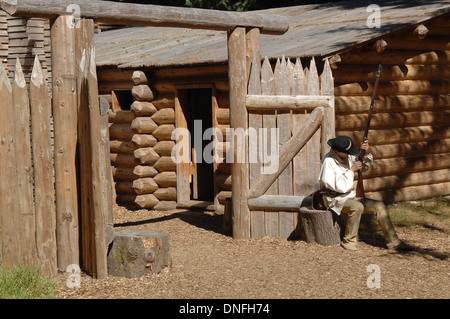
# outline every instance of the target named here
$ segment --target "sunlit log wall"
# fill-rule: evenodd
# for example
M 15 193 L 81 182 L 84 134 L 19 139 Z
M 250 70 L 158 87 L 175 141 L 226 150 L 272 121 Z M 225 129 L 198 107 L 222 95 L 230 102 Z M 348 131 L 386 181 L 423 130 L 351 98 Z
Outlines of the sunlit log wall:
M 394 35 L 383 37 L 385 48 L 384 52 L 378 52 L 375 43 L 340 54 L 341 61 L 335 64 L 333 72 L 335 84 L 336 128 L 336 135 L 350 135 L 359 143 L 362 139 L 378 64 L 383 65 L 374 112 L 369 133 L 369 139 L 375 160 L 373 167 L 364 175 L 366 196 L 390 202 L 419 199 L 434 196 L 450 194 L 450 21 L 448 16 L 424 24 L 428 31 L 424 39 L 420 39 L 415 26 Z

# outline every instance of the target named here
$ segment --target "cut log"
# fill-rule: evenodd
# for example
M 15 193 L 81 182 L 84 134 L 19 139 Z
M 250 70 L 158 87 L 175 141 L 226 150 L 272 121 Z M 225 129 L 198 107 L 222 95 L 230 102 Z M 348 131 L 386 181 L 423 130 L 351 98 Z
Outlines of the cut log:
M 108 118 L 110 123 L 124 123 L 128 124 L 131 123 L 136 116 L 135 112 L 127 110 L 119 110 L 115 112 L 111 110 L 109 110 L 108 114 Z
M 111 140 L 110 143 L 110 151 L 114 153 L 124 153 L 133 154 L 137 147 L 132 141 L 116 140 Z
M 138 207 L 143 208 L 152 208 L 159 203 L 159 200 L 152 194 L 142 194 L 144 195 L 139 195 L 135 198 L 134 202 Z
M 153 193 L 156 198 L 163 201 L 176 201 L 177 199 L 177 195 L 176 188 L 174 187 L 169 187 L 167 188 L 160 188 L 158 189 Z
M 155 151 L 161 156 L 171 156 L 173 148 L 174 148 L 175 144 L 175 142 L 173 141 L 160 141 L 153 147 L 154 151 Z
M 156 168 L 159 172 L 168 171 L 176 171 L 176 164 L 172 159 L 172 157 L 168 156 L 163 156 L 154 164 L 154 168 Z
M 150 177 L 146 177 L 148 178 L 141 178 L 136 180 L 132 182 L 132 187 L 136 193 L 137 194 L 141 195 L 142 194 L 147 194 L 152 193 L 160 187 L 156 184 L 156 182 Z
M 148 81 L 146 76 L 144 72 L 142 71 L 134 71 L 131 78 L 134 84 L 137 85 L 143 84 L 143 85 L 147 84 Z
M 122 181 L 132 181 L 139 178 L 144 177 L 153 177 L 157 175 L 158 173 L 156 169 L 151 166 L 142 165 L 142 166 L 138 165 L 140 166 L 130 167 L 113 167 L 112 169 L 113 175 L 115 180 Z
M 299 214 L 301 233 L 301 239 L 309 243 L 314 242 L 326 246 L 340 244 L 341 238 L 341 229 L 345 228 L 341 226 L 340 217 L 331 211 L 329 210 L 314 210 L 309 207 L 300 207 Z
M 165 108 L 160 110 L 159 110 L 151 116 L 151 119 L 159 125 L 166 124 L 175 124 L 175 112 L 173 108 Z
M 143 101 L 134 101 L 131 106 L 131 110 L 136 114 L 141 116 L 144 115 L 153 115 L 157 110 L 155 106 L 152 103 Z
M 158 125 L 149 117 L 139 117 L 134 119 L 131 123 L 131 128 L 133 132 L 142 134 L 143 133 L 151 133 L 155 131 L 158 127 Z
M 234 12 L 208 10 L 192 8 L 179 8 L 154 5 L 148 5 L 86 0 L 77 0 L 77 5 L 81 8 L 80 13 L 82 17 L 95 19 L 106 24 L 137 25 L 191 28 L 208 29 L 222 31 L 227 31 L 239 26 L 261 28 L 261 33 L 272 34 L 283 34 L 288 30 L 289 26 L 287 19 L 276 15 L 254 13 Z M 47 18 L 51 19 L 63 14 L 67 14 L 67 8 L 74 2 L 71 0 L 5 0 L 0 2 L 2 9 L 12 15 Z
M 161 201 L 152 208 L 155 210 L 165 211 L 177 209 L 177 202 L 175 201 Z
M 171 270 L 170 243 L 170 238 L 169 233 L 149 230 L 128 230 L 117 232 L 113 242 L 111 250 L 108 255 L 108 273 L 113 276 L 131 278 L 135 278 L 147 275 L 153 273 L 167 272 Z
M 114 123 L 109 126 L 109 134 L 111 139 L 126 140 L 131 140 L 134 134 L 130 124 L 116 123 Z
M 160 125 L 157 129 L 153 131 L 152 135 L 160 141 L 162 140 L 169 141 L 170 141 L 172 136 L 172 132 L 175 130 L 175 126 L 172 124 L 162 124 L 164 125 Z
M 154 97 L 153 93 L 150 88 L 146 85 L 137 85 L 132 88 L 132 95 L 135 100 L 140 101 L 152 101 Z
M 134 134 L 131 140 L 134 143 L 138 146 L 141 147 L 151 147 L 156 145 L 158 143 L 157 142 L 156 138 L 151 135 L 147 134 Z
M 142 164 L 152 165 L 156 163 L 160 158 L 160 157 L 153 148 L 149 147 L 145 148 L 140 148 L 134 151 L 134 155 L 137 160 Z
M 177 179 L 176 172 L 163 172 L 161 173 L 160 173 L 154 177 L 154 181 L 161 187 L 176 187 L 177 181 Z

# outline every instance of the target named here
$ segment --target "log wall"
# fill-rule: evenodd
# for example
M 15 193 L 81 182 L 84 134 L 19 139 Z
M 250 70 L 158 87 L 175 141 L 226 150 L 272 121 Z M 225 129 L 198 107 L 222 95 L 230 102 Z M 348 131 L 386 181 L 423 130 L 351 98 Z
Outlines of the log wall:
M 335 81 L 336 135 L 349 135 L 359 144 L 362 138 L 372 93 L 377 67 L 380 62 L 383 66 L 369 134 L 369 140 L 375 161 L 373 166 L 364 175 L 366 196 L 389 202 L 412 200 L 434 196 L 450 194 L 450 58 L 450 23 L 448 15 L 424 24 L 429 31 L 423 40 L 415 36 L 413 27 L 394 35 L 383 37 L 387 44 L 386 50 L 380 54 L 370 45 L 341 54 L 341 61 L 333 72 Z
M 110 130 L 110 148 L 117 202 L 131 204 L 139 208 L 151 208 L 161 210 L 172 209 L 176 207 L 176 166 L 171 157 L 171 151 L 175 143 L 171 138 L 172 131 L 175 129 L 174 94 L 160 94 L 156 99 L 151 88 L 147 85 L 147 78 L 143 72 L 125 72 L 116 74 L 115 79 L 126 84 L 125 88 L 130 89 L 134 100 L 132 104 L 121 108 L 129 108 L 129 110 L 110 110 L 109 114 Z M 109 91 L 101 80 L 105 78 L 105 73 L 100 72 L 100 92 L 104 93 Z M 110 82 L 113 87 L 118 82 Z M 115 103 L 110 98 L 111 104 Z
M 114 68 L 99 68 L 99 90 L 101 95 L 108 98 L 113 109 L 114 102 L 110 91 L 121 90 L 135 91 L 133 104 L 122 106 L 131 110 L 111 110 L 109 115 L 110 127 L 110 139 L 111 159 L 115 184 L 117 203 L 130 204 L 138 208 L 149 208 L 161 210 L 176 209 L 177 193 L 176 165 L 171 158 L 171 151 L 176 142 L 170 138 L 175 127 L 175 103 L 177 87 L 188 85 L 213 85 L 213 97 L 216 101 L 216 107 L 213 113 L 213 125 L 222 130 L 224 137 L 226 129 L 230 127 L 229 108 L 229 98 L 228 69 L 226 65 L 202 66 L 190 68 L 176 68 L 156 70 L 145 72 L 146 76 L 152 82 L 144 84 L 140 83 L 136 74 L 143 72 L 134 72 L 130 70 L 118 70 Z M 223 212 L 226 198 L 231 196 L 231 163 L 222 163 L 215 165 L 215 207 L 219 212 Z M 138 88 L 143 85 L 153 92 L 153 99 L 146 99 L 138 96 Z M 216 146 L 224 151 L 229 147 L 229 143 L 225 140 Z M 136 76 L 133 81 L 133 72 Z

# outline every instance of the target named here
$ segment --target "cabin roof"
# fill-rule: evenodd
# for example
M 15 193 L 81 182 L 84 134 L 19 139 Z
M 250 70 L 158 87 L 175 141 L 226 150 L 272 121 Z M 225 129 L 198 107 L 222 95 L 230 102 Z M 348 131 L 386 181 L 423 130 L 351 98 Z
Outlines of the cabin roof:
M 352 49 L 382 36 L 445 14 L 450 13 L 450 3 L 446 0 L 414 0 L 402 1 L 353 0 L 331 3 L 296 6 L 256 11 L 261 13 L 285 16 L 289 21 L 289 29 L 284 35 L 261 35 L 261 55 L 269 58 L 290 57 L 327 56 Z M 117 66 L 121 68 L 133 68 L 194 65 L 212 63 L 223 63 L 227 61 L 227 32 L 193 29 L 150 27 L 129 27 L 122 29 L 101 32 L 95 36 L 97 62 L 97 66 Z M 367 7 L 374 4 L 380 5 L 381 11 L 381 28 L 368 28 L 367 22 L 371 12 Z

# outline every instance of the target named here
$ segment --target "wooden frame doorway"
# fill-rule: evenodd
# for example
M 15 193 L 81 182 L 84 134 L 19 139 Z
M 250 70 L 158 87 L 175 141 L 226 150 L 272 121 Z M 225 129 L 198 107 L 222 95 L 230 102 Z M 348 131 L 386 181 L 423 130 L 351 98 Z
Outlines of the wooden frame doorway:
M 210 155 L 211 143 L 214 143 L 213 136 L 204 131 L 214 127 L 214 89 L 213 85 L 194 85 L 190 86 L 182 86 L 177 88 L 175 101 L 176 127 L 181 134 L 178 134 L 176 143 L 178 147 L 182 147 L 182 153 L 188 150 L 189 154 L 182 154 L 183 160 L 177 160 L 177 206 L 181 208 L 197 207 L 214 209 L 214 199 L 217 191 L 215 185 L 215 164 Z

